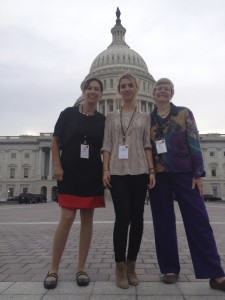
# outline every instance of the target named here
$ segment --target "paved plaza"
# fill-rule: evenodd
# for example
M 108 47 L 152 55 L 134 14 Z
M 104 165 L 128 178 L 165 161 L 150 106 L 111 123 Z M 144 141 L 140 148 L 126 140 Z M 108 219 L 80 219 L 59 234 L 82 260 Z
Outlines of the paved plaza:
M 107 207 L 95 210 L 93 239 L 87 262 L 87 271 L 91 279 L 89 286 L 85 287 L 78 287 L 74 279 L 78 249 L 78 242 L 80 222 L 78 214 L 72 228 L 60 266 L 58 286 L 53 290 L 46 290 L 43 286 L 43 280 L 50 267 L 52 240 L 58 221 L 60 212 L 57 203 L 37 204 L 24 205 L 14 204 L 0 204 L 0 300 L 72 300 L 129 300 L 145 300 L 150 299 L 166 300 L 225 299 L 225 292 L 216 291 L 209 288 L 208 280 L 196 280 L 194 274 L 182 221 L 177 204 L 175 203 L 177 219 L 177 226 L 179 241 L 181 269 L 179 282 L 172 285 L 166 285 L 160 282 L 160 276 L 155 251 L 152 219 L 149 205 L 145 205 L 145 223 L 143 239 L 137 262 L 137 271 L 140 281 L 139 287 L 130 287 L 126 290 L 118 289 L 115 284 L 115 268 L 112 239 L 114 218 L 114 213 L 111 199 L 108 194 L 106 202 Z M 207 207 L 221 257 L 223 266 L 225 269 L 225 203 L 209 202 Z

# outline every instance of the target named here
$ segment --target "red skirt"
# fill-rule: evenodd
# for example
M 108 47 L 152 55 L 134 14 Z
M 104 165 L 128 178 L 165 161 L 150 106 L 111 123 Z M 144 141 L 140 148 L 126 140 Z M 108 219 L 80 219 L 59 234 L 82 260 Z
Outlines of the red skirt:
M 68 208 L 81 209 L 89 209 L 105 207 L 105 201 L 104 196 L 97 196 L 85 197 L 77 196 L 66 194 L 58 194 L 58 203 L 60 207 Z

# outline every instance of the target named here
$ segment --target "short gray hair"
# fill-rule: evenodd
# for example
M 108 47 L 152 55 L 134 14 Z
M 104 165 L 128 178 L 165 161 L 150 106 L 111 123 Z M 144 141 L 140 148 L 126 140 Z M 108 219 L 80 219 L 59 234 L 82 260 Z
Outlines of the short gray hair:
M 165 84 L 170 84 L 172 96 L 174 95 L 174 85 L 172 81 L 170 79 L 166 78 L 161 78 L 157 81 L 156 81 L 153 87 L 153 95 L 154 95 L 156 88 L 159 84 L 163 84 L 167 83 Z

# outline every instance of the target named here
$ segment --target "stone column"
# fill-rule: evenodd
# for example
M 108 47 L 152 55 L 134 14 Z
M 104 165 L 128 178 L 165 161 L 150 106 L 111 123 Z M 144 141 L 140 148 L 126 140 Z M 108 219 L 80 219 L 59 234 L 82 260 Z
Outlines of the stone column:
M 51 180 L 52 180 L 52 175 L 53 177 L 52 170 L 52 153 L 50 148 L 49 166 L 48 179 Z
M 15 178 L 17 179 L 24 178 L 24 168 L 22 166 L 22 157 L 23 153 L 22 150 L 19 150 L 17 151 L 18 155 L 17 162 L 17 166 Z
M 38 156 L 38 174 L 37 175 L 38 179 L 41 179 L 42 171 L 42 149 L 40 146 Z
M 3 180 L 8 180 L 8 162 L 9 154 L 9 150 L 7 150 L 9 149 L 5 150 L 4 154 L 3 167 L 3 173 L 2 171 L 3 176 Z
M 106 98 L 105 103 L 105 116 L 107 116 L 108 112 L 108 100 Z
M 138 110 L 141 111 L 141 100 L 139 100 L 138 103 Z
M 115 97 L 113 99 L 113 111 L 117 110 L 116 109 L 116 101 L 117 101 Z
M 223 177 L 225 175 L 224 173 L 222 161 L 223 161 L 223 153 L 222 149 L 217 148 L 218 158 L 218 175 L 216 176 L 221 177 Z

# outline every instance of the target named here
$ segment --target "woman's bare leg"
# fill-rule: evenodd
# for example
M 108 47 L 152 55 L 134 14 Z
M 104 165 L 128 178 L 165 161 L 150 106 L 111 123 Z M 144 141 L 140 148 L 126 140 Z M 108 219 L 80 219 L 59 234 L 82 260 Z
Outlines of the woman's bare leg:
M 61 208 L 61 217 L 54 236 L 52 254 L 52 262 L 51 266 L 50 273 L 58 273 L 59 264 L 69 235 L 70 230 L 76 215 L 76 210 L 69 209 L 65 208 Z M 53 279 L 55 279 L 50 277 L 49 280 Z
M 85 265 L 90 246 L 92 237 L 93 229 L 93 221 L 94 209 L 82 209 L 81 208 L 80 213 L 81 222 L 80 235 L 79 253 L 77 271 L 85 271 Z

